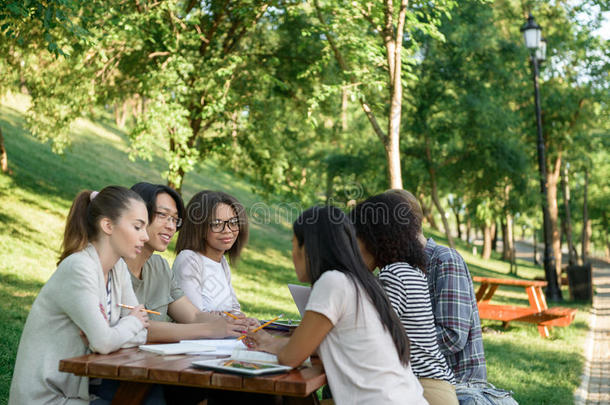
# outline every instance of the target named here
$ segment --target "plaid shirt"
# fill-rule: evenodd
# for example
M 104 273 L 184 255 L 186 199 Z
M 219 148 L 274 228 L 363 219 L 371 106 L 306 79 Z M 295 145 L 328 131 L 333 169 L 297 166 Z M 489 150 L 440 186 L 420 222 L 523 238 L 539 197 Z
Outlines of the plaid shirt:
M 432 307 L 434 312 L 439 346 L 453 372 L 458 382 L 467 382 L 474 379 L 486 380 L 486 367 L 479 315 L 471 277 L 466 264 L 457 251 L 437 244 L 431 237 L 426 244 L 425 250 L 427 261 L 427 275 Z

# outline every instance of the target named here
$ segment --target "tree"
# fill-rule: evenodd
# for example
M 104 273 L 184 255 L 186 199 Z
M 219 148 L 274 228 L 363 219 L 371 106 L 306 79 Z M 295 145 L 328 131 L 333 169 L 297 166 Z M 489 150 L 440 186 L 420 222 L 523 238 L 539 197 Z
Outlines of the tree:
M 542 78 L 541 92 L 542 104 L 543 132 L 547 154 L 547 203 L 549 210 L 551 225 L 552 242 L 555 259 L 555 270 L 560 280 L 562 269 L 562 257 L 558 218 L 557 188 L 561 175 L 562 161 L 573 147 L 576 140 L 585 141 L 584 148 L 589 149 L 587 145 L 588 138 L 577 136 L 598 126 L 601 119 L 598 103 L 607 96 L 607 75 L 604 70 L 608 63 L 607 53 L 602 52 L 607 46 L 594 33 L 602 21 L 601 13 L 580 5 L 570 5 L 566 3 L 544 3 L 536 11 L 537 18 L 543 26 L 550 54 Z M 531 117 L 531 110 L 524 112 Z
M 483 210 L 471 205 L 469 211 L 475 214 L 486 235 L 491 235 L 491 227 L 500 208 L 493 202 L 499 200 L 493 195 L 503 195 L 506 179 L 520 179 L 523 167 L 522 146 L 516 141 L 518 118 L 511 105 L 516 90 L 512 78 L 519 53 L 514 44 L 503 36 L 494 22 L 494 11 L 491 4 L 468 1 L 462 3 L 449 18 L 444 18 L 439 29 L 446 40 L 442 41 L 429 37 L 425 38 L 421 54 L 421 62 L 413 69 L 419 80 L 411 84 L 408 89 L 407 108 L 410 114 L 405 121 L 405 132 L 409 135 L 403 139 L 403 150 L 413 159 L 421 160 L 426 169 L 421 178 L 427 182 L 431 198 L 442 220 L 449 243 L 453 245 L 452 235 L 441 200 L 444 191 L 468 198 L 467 206 L 477 201 L 488 201 L 490 206 Z
M 0 61 L 0 69 L 3 73 L 0 79 L 0 96 L 13 89 L 23 84 L 20 55 L 32 48 L 36 49 L 45 44 L 50 52 L 56 56 L 65 54 L 59 44 L 61 36 L 72 36 L 84 38 L 89 34 L 79 25 L 74 23 L 77 3 L 71 0 L 50 0 L 46 1 L 30 0 L 24 1 L 0 0 L 0 39 L 0 54 L 5 55 Z M 3 135 L 0 127 L 0 170 L 4 173 L 10 173 L 8 162 L 8 153 L 5 147 Z
M 206 137 L 222 128 L 234 114 L 234 107 L 230 104 L 233 81 L 241 74 L 250 49 L 241 45 L 264 16 L 278 10 L 269 8 L 279 2 L 254 0 L 235 2 L 210 0 L 203 2 L 190 1 L 150 2 L 100 2 L 82 3 L 80 12 L 89 23 L 88 27 L 93 37 L 92 44 L 80 42 L 73 45 L 70 58 L 62 61 L 42 61 L 50 75 L 41 80 L 32 77 L 33 103 L 29 122 L 35 134 L 42 139 L 52 139 L 56 150 L 60 151 L 70 142 L 66 132 L 69 123 L 95 105 L 113 105 L 135 96 L 146 99 L 146 107 L 130 132 L 132 156 L 150 159 L 158 150 L 162 150 L 168 165 L 166 175 L 169 185 L 180 191 L 185 173 L 210 152 L 201 148 L 202 144 L 213 146 L 214 142 L 205 142 Z
M 455 2 L 451 1 L 439 1 L 432 7 L 423 3 L 410 4 L 408 0 L 401 0 L 400 5 L 395 5 L 392 0 L 380 2 L 347 1 L 323 3 L 319 0 L 314 0 L 315 11 L 320 23 L 320 28 L 339 67 L 345 78 L 344 85 L 351 84 L 351 88 L 377 136 L 383 145 L 386 156 L 389 188 L 402 188 L 400 153 L 400 136 L 403 98 L 403 81 L 413 81 L 417 79 L 410 72 L 410 65 L 414 64 L 416 53 L 419 47 L 414 35 L 415 31 L 422 31 L 438 37 L 437 26 L 439 22 L 439 16 L 448 12 Z M 382 129 L 379 116 L 386 118 L 387 130 Z

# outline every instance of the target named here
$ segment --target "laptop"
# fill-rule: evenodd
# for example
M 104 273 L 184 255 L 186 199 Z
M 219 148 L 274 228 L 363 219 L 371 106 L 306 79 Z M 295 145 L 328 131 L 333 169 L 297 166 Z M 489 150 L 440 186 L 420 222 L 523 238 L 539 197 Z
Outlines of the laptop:
M 302 318 L 305 313 L 305 309 L 310 295 L 311 287 L 293 284 L 288 284 L 288 287 L 292 295 L 294 301 Z

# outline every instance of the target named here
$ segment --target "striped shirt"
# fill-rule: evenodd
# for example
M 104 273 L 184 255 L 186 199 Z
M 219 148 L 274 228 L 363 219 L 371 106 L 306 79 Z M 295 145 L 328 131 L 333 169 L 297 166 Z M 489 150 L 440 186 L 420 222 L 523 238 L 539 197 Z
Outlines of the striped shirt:
M 393 307 L 404 327 L 410 342 L 410 359 L 413 372 L 419 378 L 427 378 L 444 380 L 450 383 L 455 383 L 453 374 L 439 348 L 437 341 L 434 317 L 430 300 L 427 281 L 425 275 L 419 270 L 406 263 L 397 262 L 386 266 L 379 272 L 379 278 Z
M 107 311 L 106 315 L 108 322 L 111 318 L 112 298 L 112 273 L 111 270 L 108 274 L 108 278 L 106 286 L 106 301 L 107 307 L 106 305 Z
M 463 259 L 457 251 L 437 244 L 431 237 L 427 242 L 425 249 L 427 260 L 427 273 L 429 285 L 430 297 L 435 316 L 439 347 L 446 358 L 458 382 L 464 382 L 480 380 L 486 381 L 486 367 L 479 314 L 471 277 L 466 264 Z

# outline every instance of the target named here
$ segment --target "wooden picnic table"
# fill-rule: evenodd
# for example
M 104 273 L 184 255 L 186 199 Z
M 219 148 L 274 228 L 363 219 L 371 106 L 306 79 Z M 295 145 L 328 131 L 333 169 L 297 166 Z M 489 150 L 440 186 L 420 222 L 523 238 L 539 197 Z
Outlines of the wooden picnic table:
M 504 327 L 508 327 L 509 322 L 517 321 L 537 324 L 540 335 L 545 338 L 549 337 L 550 326 L 567 326 L 574 320 L 576 309 L 559 307 L 548 308 L 542 288 L 547 286 L 547 281 L 493 278 L 473 276 L 473 281 L 481 283 L 476 295 L 480 318 L 484 319 L 499 320 L 503 322 Z M 490 302 L 495 292 L 501 286 L 519 286 L 524 288 L 528 297 L 529 307 L 511 305 L 491 304 Z
M 81 376 L 117 380 L 121 382 L 112 404 L 140 404 L 153 384 L 164 384 L 232 391 L 241 391 L 282 396 L 286 405 L 318 404 L 316 390 L 326 384 L 326 377 L 320 360 L 316 358 L 312 359 L 312 366 L 292 370 L 288 373 L 257 376 L 246 376 L 196 368 L 191 366 L 191 361 L 209 359 L 210 356 L 176 355 L 159 355 L 134 348 L 129 348 L 105 355 L 99 354 L 92 354 L 61 360 L 59 366 L 59 370 Z

